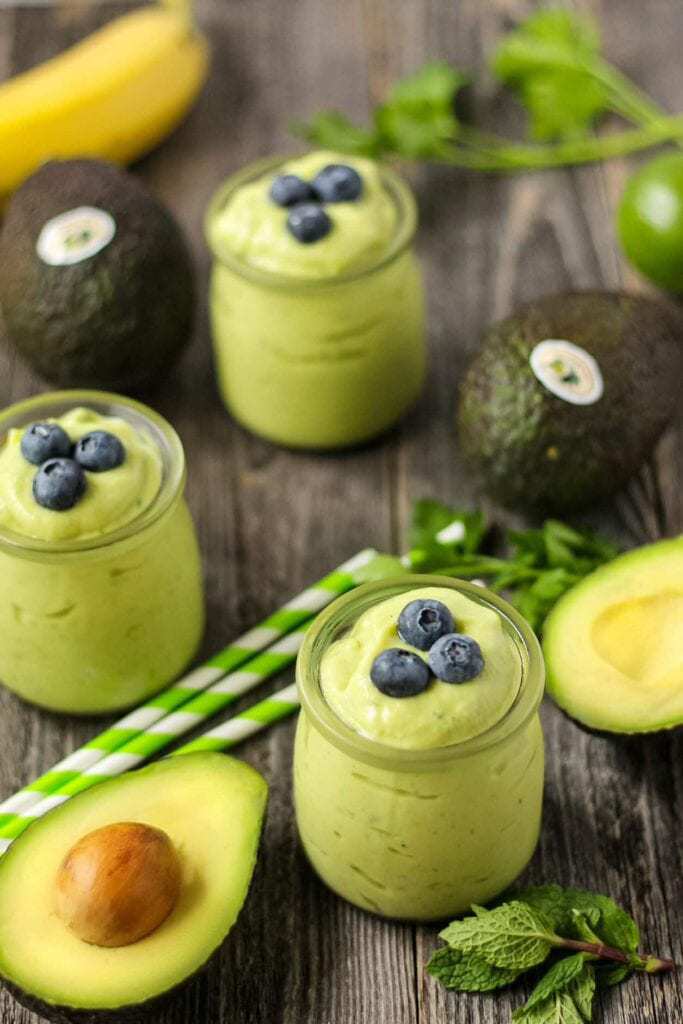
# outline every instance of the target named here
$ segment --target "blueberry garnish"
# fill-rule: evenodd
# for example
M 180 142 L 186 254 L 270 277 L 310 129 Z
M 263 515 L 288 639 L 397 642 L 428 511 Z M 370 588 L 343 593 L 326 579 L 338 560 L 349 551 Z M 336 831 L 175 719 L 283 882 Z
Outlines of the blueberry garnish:
M 478 643 L 471 637 L 456 633 L 450 633 L 437 640 L 429 652 L 428 660 L 429 666 L 436 677 L 444 682 L 453 683 L 462 683 L 472 680 L 481 673 L 484 667 L 484 659 Z
M 52 458 L 43 463 L 36 474 L 33 481 L 33 494 L 37 503 L 47 509 L 54 511 L 64 511 L 73 507 L 84 493 L 86 486 L 86 480 L 84 472 L 80 465 L 74 460 L 69 458 Z
M 442 602 L 432 599 L 416 599 L 406 605 L 400 614 L 398 621 L 398 631 L 401 638 L 407 643 L 421 650 L 426 651 L 430 649 L 436 640 L 445 634 L 454 632 L 455 626 L 452 614 Z
M 430 672 L 426 662 L 416 654 L 401 648 L 392 648 L 383 651 L 375 659 L 370 670 L 370 677 L 375 686 L 385 695 L 398 698 L 414 696 L 424 691 L 428 686 L 430 679 Z
M 104 472 L 115 468 L 121 465 L 125 459 L 125 449 L 119 438 L 107 431 L 95 430 L 83 436 L 77 443 L 75 447 L 74 456 L 78 463 L 85 469 L 92 472 Z
M 285 207 L 315 199 L 315 194 L 310 184 L 297 176 L 292 174 L 278 175 L 273 181 L 270 190 L 270 197 L 277 205 Z
M 297 204 L 291 208 L 287 218 L 287 227 L 291 234 L 299 241 L 303 243 L 312 243 L 326 236 L 331 229 L 332 223 L 328 215 L 322 207 L 315 203 L 308 202 Z
M 27 428 L 22 437 L 20 447 L 23 456 L 29 463 L 39 466 L 48 459 L 70 456 L 72 448 L 71 440 L 65 431 L 57 423 L 33 423 Z
M 362 178 L 355 169 L 347 165 L 339 164 L 331 164 L 323 168 L 314 178 L 312 184 L 314 192 L 322 202 L 333 202 L 352 201 L 358 199 L 362 193 L 363 185 Z

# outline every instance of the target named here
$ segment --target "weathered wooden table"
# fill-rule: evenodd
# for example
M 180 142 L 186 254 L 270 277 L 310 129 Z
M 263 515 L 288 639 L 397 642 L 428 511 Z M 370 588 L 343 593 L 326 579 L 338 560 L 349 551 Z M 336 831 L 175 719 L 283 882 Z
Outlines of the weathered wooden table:
M 427 278 L 434 373 L 420 407 L 398 432 L 368 449 L 329 457 L 284 452 L 245 434 L 228 419 L 215 392 L 204 301 L 192 350 L 151 402 L 179 428 L 189 456 L 189 499 L 198 523 L 206 570 L 209 616 L 205 653 L 211 652 L 362 545 L 399 549 L 412 500 L 426 494 L 459 504 L 480 501 L 461 465 L 452 425 L 457 381 L 484 325 L 523 300 L 568 287 L 644 287 L 621 260 L 613 236 L 613 212 L 630 165 L 615 161 L 606 166 L 505 179 L 463 175 L 447 169 L 420 170 L 415 177 L 422 217 L 420 247 Z M 258 156 L 294 147 L 287 122 L 328 104 L 362 117 L 394 78 L 433 56 L 480 68 L 500 31 L 532 5 L 510 0 L 293 0 L 200 0 L 197 13 L 215 48 L 212 76 L 197 109 L 172 139 L 139 166 L 140 175 L 174 210 L 191 239 L 204 294 L 209 261 L 202 237 L 202 213 L 212 190 L 225 175 Z M 223 960 L 157 1017 L 164 1024 L 446 1024 L 506 1022 L 521 992 L 495 998 L 446 995 L 421 969 L 436 943 L 436 928 L 384 923 L 350 907 L 326 891 L 307 867 L 297 845 L 290 790 L 292 721 L 244 746 L 239 753 L 266 774 L 272 788 L 261 858 L 249 899 Z M 620 740 L 586 734 L 547 703 L 543 711 L 549 761 L 542 841 L 527 877 L 607 891 L 634 911 L 643 928 L 645 945 L 683 961 L 683 732 Z M 600 16 L 609 55 L 669 109 L 683 108 L 683 12 L 678 0 L 581 0 L 579 6 Z M 662 442 L 649 475 L 591 522 L 632 543 L 683 530 L 683 420 Z M 4 797 L 93 734 L 93 723 L 45 715 L 4 692 L 0 695 L 0 797 Z M 0 9 L 0 78 L 53 54 L 123 8 L 65 0 L 46 9 Z M 603 1000 L 595 1017 L 611 1024 L 682 1024 L 683 980 L 680 976 L 632 982 Z M 0 401 L 3 405 L 46 388 L 2 349 L 0 357 Z M 491 82 L 479 93 L 480 112 L 503 129 L 517 123 L 512 107 L 498 102 Z M 2 1024 L 37 1021 L 3 993 L 0 1002 Z M 664 516 L 657 514 L 654 487 L 662 495 Z

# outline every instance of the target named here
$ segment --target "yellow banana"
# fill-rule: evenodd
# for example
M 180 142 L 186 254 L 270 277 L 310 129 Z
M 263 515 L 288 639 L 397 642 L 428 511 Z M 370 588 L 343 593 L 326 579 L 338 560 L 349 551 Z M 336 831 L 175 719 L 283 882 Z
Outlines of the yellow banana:
M 203 84 L 208 69 L 208 47 L 205 38 L 195 30 L 183 9 L 169 5 L 148 6 L 121 16 L 65 52 L 35 68 L 0 83 L 0 202 L 46 159 L 58 157 L 90 156 L 127 164 L 159 143 L 181 120 Z

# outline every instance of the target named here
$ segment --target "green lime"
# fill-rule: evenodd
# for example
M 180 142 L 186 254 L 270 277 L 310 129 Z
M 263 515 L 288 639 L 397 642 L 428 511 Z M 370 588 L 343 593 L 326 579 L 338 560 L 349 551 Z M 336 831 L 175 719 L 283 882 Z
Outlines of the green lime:
M 622 247 L 628 259 L 640 272 L 661 287 L 673 292 L 683 292 L 683 153 L 668 153 L 654 159 L 633 175 L 628 182 L 619 206 L 617 218 L 618 232 Z

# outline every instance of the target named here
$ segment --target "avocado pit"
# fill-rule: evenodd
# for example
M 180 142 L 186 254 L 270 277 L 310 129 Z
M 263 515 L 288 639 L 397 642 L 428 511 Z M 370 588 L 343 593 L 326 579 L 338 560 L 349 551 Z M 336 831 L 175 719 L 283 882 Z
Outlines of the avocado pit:
M 136 822 L 117 822 L 87 833 L 72 846 L 61 864 L 56 877 L 56 910 L 59 917 L 78 938 L 88 943 L 103 947 L 119 947 L 135 943 L 157 929 L 176 906 L 181 886 L 181 868 L 178 854 L 169 836 L 160 829 Z

